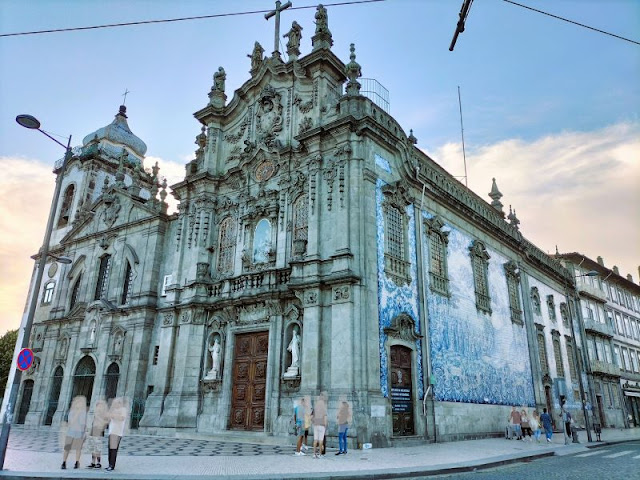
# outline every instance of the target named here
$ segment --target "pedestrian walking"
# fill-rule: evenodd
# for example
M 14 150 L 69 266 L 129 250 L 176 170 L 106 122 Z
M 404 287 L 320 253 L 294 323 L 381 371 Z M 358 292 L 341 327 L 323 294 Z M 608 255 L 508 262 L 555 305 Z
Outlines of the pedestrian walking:
M 543 408 L 543 413 L 540 417 L 546 436 L 547 443 L 551 443 L 552 433 L 553 435 L 552 426 L 552 421 L 551 417 L 547 412 L 547 408 Z
M 338 455 L 347 454 L 347 434 L 348 428 L 352 420 L 351 406 L 344 396 L 340 399 L 340 404 L 337 415 L 339 446 L 339 451 L 335 454 Z
M 509 418 L 509 420 L 513 426 L 514 431 L 516 436 L 518 441 L 522 439 L 521 420 L 521 413 L 517 410 L 516 406 L 513 406 Z
M 112 471 L 115 469 L 117 454 L 121 440 L 124 435 L 127 413 L 127 402 L 122 396 L 113 400 L 109 413 L 109 427 L 108 450 L 108 457 L 109 465 L 106 469 L 106 471 Z
M 314 458 L 319 458 L 322 453 L 322 447 L 328 422 L 327 417 L 327 411 L 324 397 L 322 394 L 317 397 L 313 410 L 312 417 L 313 431 L 314 437 L 313 446 Z
M 529 441 L 532 441 L 532 431 L 530 423 L 530 419 L 528 413 L 526 409 L 522 409 L 521 414 L 522 441 L 526 440 L 526 436 L 529 435 Z
M 75 450 L 75 460 L 74 469 L 78 469 L 83 445 L 86 433 L 87 408 L 86 401 L 86 397 L 82 396 L 76 396 L 73 400 L 68 415 L 68 425 L 65 437 L 63 452 L 63 461 L 60 469 L 67 469 L 66 461 L 72 448 Z
M 106 428 L 109 421 L 109 410 L 107 404 L 104 400 L 99 400 L 96 402 L 93 421 L 89 433 L 89 446 L 92 456 L 92 460 L 88 468 L 102 468 L 101 461 L 101 455 L 103 444 L 103 439 Z
M 304 420 L 306 413 L 305 397 L 301 397 L 297 403 L 294 408 L 294 417 L 295 431 L 297 439 L 296 449 L 295 456 L 303 456 L 306 454 L 301 451 L 304 433 L 303 431 L 304 425 Z
M 541 442 L 540 441 L 540 437 L 541 433 L 540 428 L 540 418 L 538 414 L 537 410 L 534 410 L 530 419 L 529 418 L 530 427 L 532 430 L 537 443 Z

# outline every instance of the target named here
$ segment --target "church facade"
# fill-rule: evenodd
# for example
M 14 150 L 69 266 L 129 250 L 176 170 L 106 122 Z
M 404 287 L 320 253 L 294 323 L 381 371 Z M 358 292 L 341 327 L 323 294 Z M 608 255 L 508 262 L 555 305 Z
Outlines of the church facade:
M 381 107 L 359 92 L 361 71 L 353 44 L 347 64 L 334 54 L 325 8 L 318 6 L 312 52 L 300 57 L 300 27 L 295 21 L 288 35 L 286 64 L 277 50 L 268 58 L 257 41 L 251 56 L 251 77 L 227 100 L 224 68 L 217 70 L 207 105 L 194 114 L 202 126 L 195 158 L 187 164 L 185 178 L 170 188 L 179 203 L 176 214 L 167 215 L 167 184 L 160 181 L 158 169 L 144 170 L 145 144 L 131 132 L 122 106 L 113 123 L 87 136 L 66 167 L 51 248 L 53 254 L 74 260 L 67 266 L 46 258 L 48 277 L 38 292 L 39 305 L 30 342 L 38 360 L 22 382 L 15 421 L 33 425 L 58 425 L 75 395 L 86 395 L 92 409 L 98 398 L 124 396 L 131 400 L 131 426 L 145 432 L 288 436 L 293 403 L 304 395 L 329 394 L 330 443 L 338 435 L 334 420 L 338 398 L 344 394 L 353 405 L 354 419 L 349 441 L 383 446 L 408 437 L 436 441 L 503 434 L 510 408 L 549 408 L 557 419 L 562 401 L 580 419 L 582 408 L 578 353 L 582 345 L 569 308 L 574 275 L 523 237 L 514 212 L 505 217 L 495 181 L 490 204 L 471 192 L 416 146 L 417 140 Z

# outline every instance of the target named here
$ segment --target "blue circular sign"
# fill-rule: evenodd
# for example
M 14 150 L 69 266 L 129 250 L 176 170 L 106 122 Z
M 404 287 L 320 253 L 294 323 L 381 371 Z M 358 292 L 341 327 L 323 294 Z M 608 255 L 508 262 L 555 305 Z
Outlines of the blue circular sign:
M 34 359 L 34 355 L 31 349 L 27 348 L 23 348 L 20 352 L 17 359 L 17 368 L 22 371 L 28 370 L 32 366 Z

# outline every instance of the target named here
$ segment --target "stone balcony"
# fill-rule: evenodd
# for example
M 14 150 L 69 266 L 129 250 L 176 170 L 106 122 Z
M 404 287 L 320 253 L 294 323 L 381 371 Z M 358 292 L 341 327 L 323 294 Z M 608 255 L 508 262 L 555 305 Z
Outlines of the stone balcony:
M 582 282 L 578 282 L 577 287 L 580 294 L 585 294 L 588 296 L 598 300 L 604 303 L 607 301 L 606 293 L 598 288 Z
M 621 376 L 621 372 L 619 367 L 615 365 L 603 362 L 596 360 L 590 360 L 591 369 L 594 374 L 598 374 L 619 377 Z
M 287 290 L 287 285 L 291 277 L 291 269 L 280 269 L 278 270 L 270 270 L 259 272 L 244 274 L 240 276 L 223 280 L 215 283 L 210 288 L 210 294 L 212 297 L 233 298 L 249 295 L 255 295 L 269 291 L 282 289 Z
M 584 325 L 585 329 L 588 333 L 589 331 L 608 337 L 613 337 L 614 332 L 611 326 L 605 323 L 601 323 L 590 318 L 584 318 Z

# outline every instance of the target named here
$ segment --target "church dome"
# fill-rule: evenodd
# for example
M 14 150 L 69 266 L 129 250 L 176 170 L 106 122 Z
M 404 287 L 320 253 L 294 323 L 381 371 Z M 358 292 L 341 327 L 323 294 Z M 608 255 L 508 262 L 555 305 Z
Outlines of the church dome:
M 106 140 L 114 144 L 127 147 L 139 157 L 143 157 L 146 152 L 147 148 L 146 144 L 138 137 L 131 132 L 127 122 L 126 107 L 121 105 L 119 111 L 116 115 L 112 123 L 89 134 L 83 140 L 83 147 L 92 142 Z

